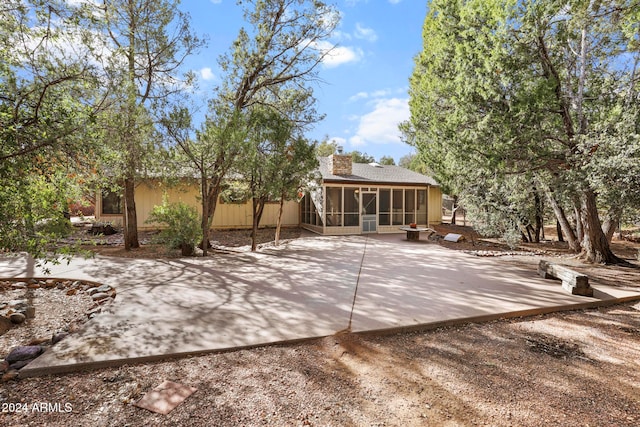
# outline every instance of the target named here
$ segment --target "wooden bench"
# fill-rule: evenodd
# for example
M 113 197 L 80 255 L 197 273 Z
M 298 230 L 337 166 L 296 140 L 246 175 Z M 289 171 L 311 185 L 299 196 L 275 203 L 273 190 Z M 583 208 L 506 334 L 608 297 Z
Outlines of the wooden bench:
M 538 267 L 538 272 L 541 277 L 545 279 L 557 279 L 561 280 L 563 289 L 574 295 L 588 296 L 593 297 L 593 288 L 589 286 L 588 276 L 581 274 L 566 267 L 543 260 L 541 260 Z

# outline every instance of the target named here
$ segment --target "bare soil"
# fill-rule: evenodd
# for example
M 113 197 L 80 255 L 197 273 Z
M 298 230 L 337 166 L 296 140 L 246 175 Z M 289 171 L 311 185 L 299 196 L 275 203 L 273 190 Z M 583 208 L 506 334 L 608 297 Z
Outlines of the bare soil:
M 342 334 L 297 344 L 266 347 L 66 375 L 8 381 L 0 384 L 0 424 L 9 426 L 44 425 L 141 426 L 145 425 L 164 426 L 310 425 L 323 426 L 549 426 L 635 426 L 640 424 L 640 303 L 628 303 L 610 307 L 444 328 L 430 331 L 380 336 Z M 556 242 L 522 246 L 515 252 L 496 241 L 470 237 L 471 229 L 442 225 L 437 232 L 457 232 L 469 237 L 464 243 L 432 242 L 456 250 L 476 251 L 480 256 L 496 256 L 496 262 L 509 262 L 534 268 L 542 253 L 589 272 L 593 280 L 621 286 L 640 286 L 639 269 L 585 265 Z M 195 387 L 199 390 L 165 417 L 136 407 L 132 404 L 166 379 Z M 36 313 L 46 312 L 53 329 L 60 327 L 61 318 L 73 317 L 74 310 L 59 308 L 72 302 L 35 295 Z M 613 251 L 636 264 L 637 243 L 616 240 Z M 218 238 L 218 250 L 244 250 L 244 234 Z M 123 256 L 158 256 L 160 248 L 145 244 L 141 249 Z M 124 251 L 116 245 L 96 246 L 97 252 L 115 255 Z

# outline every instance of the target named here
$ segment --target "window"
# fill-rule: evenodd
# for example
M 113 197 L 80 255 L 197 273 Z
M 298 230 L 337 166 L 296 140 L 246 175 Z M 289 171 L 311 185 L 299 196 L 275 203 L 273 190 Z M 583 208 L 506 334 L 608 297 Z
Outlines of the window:
M 354 188 L 344 188 L 344 226 L 360 226 L 359 211 L 359 193 L 358 189 Z
M 102 196 L 102 214 L 123 214 L 122 205 L 122 198 L 120 194 L 112 191 L 103 191 Z
M 415 189 L 405 189 L 405 224 L 415 223 Z
M 424 224 L 424 225 L 428 224 L 427 213 L 427 190 L 417 190 L 417 218 L 416 222 L 419 224 Z
M 399 189 L 394 189 L 392 193 L 393 200 L 393 204 L 392 217 L 393 225 L 404 225 L 403 219 L 404 221 L 403 214 L 403 190 Z
M 326 189 L 326 218 L 327 226 L 342 226 L 342 188 L 334 187 L 330 187 Z
M 302 203 L 303 203 L 303 223 L 308 224 L 312 223 L 311 222 L 311 217 L 310 213 L 311 209 L 310 203 L 311 203 L 310 199 L 310 195 L 309 193 L 305 193 Z
M 384 225 L 388 226 L 391 225 L 391 189 L 379 189 L 379 225 L 384 226 Z

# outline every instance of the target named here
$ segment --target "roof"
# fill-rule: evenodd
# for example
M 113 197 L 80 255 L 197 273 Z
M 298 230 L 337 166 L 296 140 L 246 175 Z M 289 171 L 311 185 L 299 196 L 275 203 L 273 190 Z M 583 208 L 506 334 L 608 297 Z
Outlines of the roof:
M 329 157 L 319 157 L 319 171 L 322 177 L 323 181 L 340 182 L 374 183 L 377 184 L 402 184 L 423 185 L 440 186 L 433 178 L 398 166 L 382 165 L 374 163 L 369 164 L 357 163 L 352 163 L 352 175 L 333 175 L 329 166 Z

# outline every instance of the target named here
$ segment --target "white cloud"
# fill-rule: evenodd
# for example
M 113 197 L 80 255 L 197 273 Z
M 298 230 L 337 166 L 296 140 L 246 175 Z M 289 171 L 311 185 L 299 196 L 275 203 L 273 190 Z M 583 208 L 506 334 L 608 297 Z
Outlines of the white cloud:
M 361 99 L 376 99 L 390 97 L 394 95 L 406 94 L 407 90 L 406 88 L 398 88 L 396 89 L 383 89 L 370 92 L 364 92 L 366 91 L 359 92 L 349 98 L 349 101 L 353 102 L 357 101 Z
M 215 79 L 215 76 L 212 71 L 211 68 L 207 67 L 203 67 L 199 72 L 200 75 L 202 79 L 206 81 Z
M 378 37 L 376 33 L 373 29 L 362 26 L 360 23 L 356 23 L 356 29 L 354 35 L 356 38 L 366 40 L 370 42 L 374 42 L 376 41 Z
M 323 60 L 324 67 L 333 68 L 346 63 L 353 62 L 358 62 L 364 55 L 361 49 L 357 48 L 342 46 L 336 46 L 329 42 L 325 41 L 315 42 L 315 49 L 326 55 Z
M 350 97 L 349 100 L 350 101 L 356 101 L 360 99 L 367 99 L 369 96 L 370 95 L 366 92 L 358 92 L 357 94 Z
M 360 117 L 357 131 L 348 141 L 354 146 L 362 146 L 368 144 L 393 144 L 402 142 L 398 125 L 402 122 L 409 119 L 410 113 L 408 102 L 408 98 L 390 98 L 376 100 L 372 111 Z

